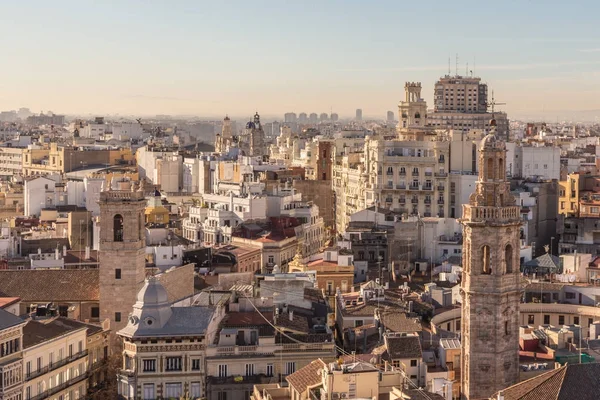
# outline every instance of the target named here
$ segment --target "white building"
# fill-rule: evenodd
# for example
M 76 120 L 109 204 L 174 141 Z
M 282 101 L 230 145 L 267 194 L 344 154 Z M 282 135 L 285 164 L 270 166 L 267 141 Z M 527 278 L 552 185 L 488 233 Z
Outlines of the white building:
M 521 177 L 538 177 L 542 179 L 552 180 L 553 179 L 560 180 L 560 148 L 547 146 L 516 146 L 514 156 L 514 166 L 517 168 L 512 172 L 512 176 Z

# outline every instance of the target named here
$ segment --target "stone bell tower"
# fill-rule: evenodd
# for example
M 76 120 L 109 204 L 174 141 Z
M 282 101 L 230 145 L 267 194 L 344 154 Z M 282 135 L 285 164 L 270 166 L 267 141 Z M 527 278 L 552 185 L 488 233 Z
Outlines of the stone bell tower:
M 488 399 L 496 392 L 516 383 L 518 379 L 519 321 L 519 306 L 522 293 L 519 266 L 519 244 L 520 210 L 510 192 L 510 188 L 505 175 L 506 148 L 504 142 L 498 139 L 495 133 L 495 121 L 491 120 L 492 131 L 481 142 L 479 158 L 479 175 L 475 192 L 470 195 L 469 204 L 463 205 L 463 273 L 461 285 L 462 303 L 461 332 L 461 346 L 462 366 L 461 391 L 464 399 Z
M 127 319 L 136 301 L 136 297 L 145 280 L 145 252 L 144 211 L 146 202 L 143 191 L 130 181 L 116 182 L 116 188 L 106 188 L 101 192 L 99 201 L 100 211 L 99 275 L 100 315 L 101 320 L 109 319 L 112 336 L 119 330 L 127 325 Z

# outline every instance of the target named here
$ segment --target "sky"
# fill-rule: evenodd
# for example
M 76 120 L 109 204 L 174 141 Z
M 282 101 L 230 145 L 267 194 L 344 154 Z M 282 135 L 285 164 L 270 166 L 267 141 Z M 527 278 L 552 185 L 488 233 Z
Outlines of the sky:
M 452 74 L 472 70 L 494 90 L 496 101 L 507 103 L 501 107 L 513 118 L 541 113 L 548 118 L 559 118 L 575 110 L 600 110 L 600 29 L 598 23 L 600 4 L 597 0 L 568 2 L 552 0 L 455 1 L 355 0 L 205 1 L 201 0 L 41 1 L 0 1 L 0 111 L 29 107 L 33 112 L 48 111 L 65 114 L 177 115 L 220 116 L 227 114 L 249 116 L 258 111 L 263 115 L 281 116 L 286 112 L 336 112 L 342 116 L 353 116 L 355 108 L 363 108 L 363 115 L 383 118 L 388 110 L 396 112 L 405 81 L 421 81 L 424 97 L 432 107 L 433 84 L 441 76 L 448 73 L 449 57 Z

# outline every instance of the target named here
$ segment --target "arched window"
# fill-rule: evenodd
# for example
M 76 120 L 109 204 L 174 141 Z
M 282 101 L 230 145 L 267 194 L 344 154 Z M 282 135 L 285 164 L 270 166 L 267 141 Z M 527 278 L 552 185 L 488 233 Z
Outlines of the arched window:
M 113 219 L 113 223 L 114 241 L 118 242 L 122 242 L 123 240 L 123 218 L 120 214 L 116 214 Z
M 415 113 L 415 119 L 419 119 L 420 117 L 420 113 L 416 112 L 418 113 Z
M 505 248 L 505 261 L 506 273 L 512 273 L 513 271 L 513 251 L 512 247 L 509 243 Z
M 487 161 L 487 179 L 494 179 L 494 175 L 493 160 L 494 159 L 490 158 Z
M 484 245 L 481 250 L 482 262 L 482 274 L 491 274 L 492 271 L 491 266 L 491 253 L 490 246 L 486 245 Z
M 504 175 L 505 174 L 504 167 L 503 159 L 501 157 L 499 160 L 499 178 L 502 178 Z

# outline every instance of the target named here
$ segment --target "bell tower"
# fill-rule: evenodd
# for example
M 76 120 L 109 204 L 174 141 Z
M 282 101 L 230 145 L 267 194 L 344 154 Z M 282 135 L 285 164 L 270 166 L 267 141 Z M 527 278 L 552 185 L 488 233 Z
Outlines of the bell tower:
M 115 337 L 114 333 L 126 326 L 128 316 L 136 301 L 136 297 L 145 280 L 145 232 L 144 211 L 146 203 L 141 184 L 138 189 L 133 182 L 127 181 L 117 182 L 115 189 L 109 187 L 101 192 L 99 201 L 100 211 L 99 277 L 100 317 L 102 321 L 108 318 L 110 320 L 111 336 Z
M 461 322 L 461 343 L 462 369 L 461 390 L 464 399 L 488 399 L 496 392 L 516 383 L 518 379 L 519 321 L 519 306 L 522 293 L 519 269 L 519 247 L 520 210 L 511 194 L 505 168 L 506 152 L 505 143 L 496 137 L 495 120 L 490 121 L 492 131 L 481 142 L 479 157 L 479 175 L 475 191 L 470 197 L 469 204 L 463 205 L 463 217 L 460 221 L 463 227 L 463 274 L 461 284 L 462 303 Z

